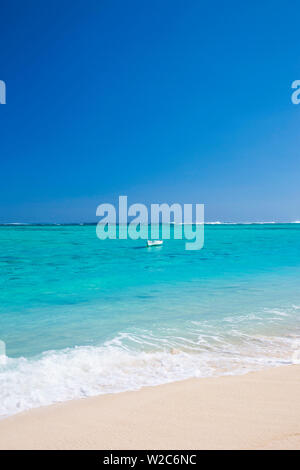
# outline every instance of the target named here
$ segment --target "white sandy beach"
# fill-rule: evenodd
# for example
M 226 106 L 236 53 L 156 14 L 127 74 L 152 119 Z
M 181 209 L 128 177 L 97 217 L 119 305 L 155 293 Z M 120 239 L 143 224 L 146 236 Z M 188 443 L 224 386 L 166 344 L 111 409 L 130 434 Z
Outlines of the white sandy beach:
M 108 395 L 74 401 L 34 410 L 10 417 L 0 422 L 0 449 L 300 449 L 300 366 L 295 365 L 251 373 L 241 376 L 233 376 L 205 379 L 195 379 L 143 389 L 139 391 Z

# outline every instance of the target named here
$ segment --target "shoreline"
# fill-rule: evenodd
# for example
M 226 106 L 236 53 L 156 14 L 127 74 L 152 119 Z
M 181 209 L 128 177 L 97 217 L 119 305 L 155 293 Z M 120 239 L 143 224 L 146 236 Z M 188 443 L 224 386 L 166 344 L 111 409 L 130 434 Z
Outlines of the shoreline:
M 8 417 L 0 421 L 0 449 L 161 449 L 300 449 L 300 364 L 273 368 L 241 375 L 206 378 L 194 378 L 122 393 L 101 395 L 37 408 Z

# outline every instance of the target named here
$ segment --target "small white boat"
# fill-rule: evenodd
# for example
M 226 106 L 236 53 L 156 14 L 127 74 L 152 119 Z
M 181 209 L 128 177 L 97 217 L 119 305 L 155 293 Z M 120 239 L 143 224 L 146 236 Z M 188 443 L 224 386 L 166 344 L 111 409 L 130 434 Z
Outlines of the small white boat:
M 163 243 L 163 241 L 161 240 L 147 240 L 147 247 L 157 246 L 161 246 Z

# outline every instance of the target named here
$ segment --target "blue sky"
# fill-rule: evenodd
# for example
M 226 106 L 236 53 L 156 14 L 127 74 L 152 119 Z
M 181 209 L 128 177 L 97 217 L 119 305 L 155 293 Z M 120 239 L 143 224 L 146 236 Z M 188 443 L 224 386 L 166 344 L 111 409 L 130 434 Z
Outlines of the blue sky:
M 1 50 L 0 77 L 7 85 L 7 105 L 0 105 L 0 156 L 1 160 L 0 222 L 69 222 L 94 221 L 97 204 L 115 201 L 119 194 L 129 195 L 129 202 L 205 203 L 207 220 L 235 221 L 276 220 L 280 221 L 300 219 L 299 149 L 300 145 L 300 107 L 291 103 L 291 83 L 300 77 L 299 36 L 300 2 L 254 1 L 250 2 L 226 1 L 205 2 L 197 1 L 93 1 L 20 1 L 12 0 L 1 5 Z

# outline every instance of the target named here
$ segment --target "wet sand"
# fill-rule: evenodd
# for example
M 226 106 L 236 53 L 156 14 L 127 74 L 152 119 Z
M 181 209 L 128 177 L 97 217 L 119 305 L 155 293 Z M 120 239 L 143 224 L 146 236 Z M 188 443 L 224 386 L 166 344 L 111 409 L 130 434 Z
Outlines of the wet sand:
M 0 449 L 300 449 L 300 366 L 294 365 L 250 373 L 242 376 L 232 376 L 204 379 L 193 379 L 155 387 L 144 388 L 138 391 L 107 395 L 78 400 L 33 410 L 0 421 Z

